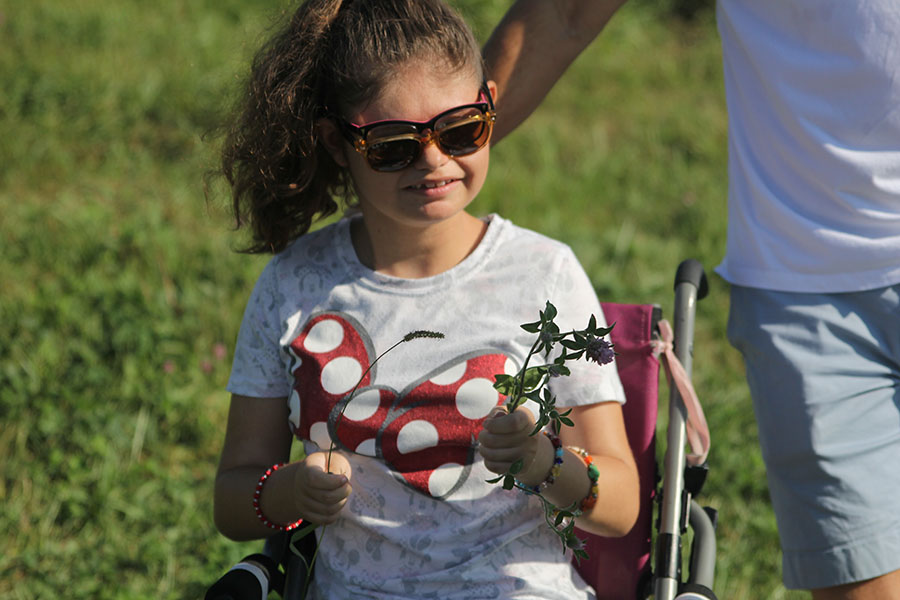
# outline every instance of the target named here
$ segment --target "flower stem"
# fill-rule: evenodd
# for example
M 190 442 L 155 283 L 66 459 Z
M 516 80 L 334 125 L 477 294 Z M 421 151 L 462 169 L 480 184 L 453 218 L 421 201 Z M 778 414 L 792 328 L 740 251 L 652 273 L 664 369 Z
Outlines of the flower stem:
M 445 337 L 443 333 L 424 330 L 417 330 L 407 334 L 401 339 L 377 356 L 364 371 L 348 395 L 346 401 L 340 411 L 335 422 L 334 438 L 331 439 L 328 452 L 326 459 L 326 471 L 331 474 L 330 467 L 332 454 L 336 447 L 336 440 L 338 436 L 338 428 L 343 419 L 343 416 L 349 404 L 354 398 L 357 390 L 371 370 L 380 359 L 400 345 L 411 340 L 423 338 L 441 339 Z

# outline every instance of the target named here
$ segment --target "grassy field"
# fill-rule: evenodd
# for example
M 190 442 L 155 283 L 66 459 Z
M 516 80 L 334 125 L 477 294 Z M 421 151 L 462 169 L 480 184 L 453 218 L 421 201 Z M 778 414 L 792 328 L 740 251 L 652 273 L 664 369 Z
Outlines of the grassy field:
M 265 259 L 234 253 L 241 240 L 230 229 L 225 190 L 214 186 L 206 201 L 203 174 L 215 164 L 215 138 L 206 137 L 234 96 L 248 60 L 280 4 L 258 0 L 71 1 L 0 2 L 0 340 L 0 598 L 197 598 L 227 566 L 259 545 L 230 543 L 216 533 L 211 520 L 212 485 L 228 402 L 224 387 L 243 304 Z M 713 431 L 712 471 L 703 499 L 721 512 L 717 586 L 719 598 L 759 600 L 803 597 L 783 590 L 779 576 L 780 554 L 740 358 L 725 340 L 728 288 L 712 271 L 723 254 L 726 222 L 726 121 L 718 40 L 711 10 L 704 2 L 634 0 L 571 68 L 536 114 L 492 152 L 492 174 L 473 210 L 498 213 L 573 245 L 604 301 L 658 302 L 671 315 L 673 270 L 684 257 L 700 259 L 710 272 L 711 296 L 699 305 L 694 363 L 695 381 Z M 457 0 L 484 39 L 510 0 Z M 697 9 L 692 19 L 676 16 Z

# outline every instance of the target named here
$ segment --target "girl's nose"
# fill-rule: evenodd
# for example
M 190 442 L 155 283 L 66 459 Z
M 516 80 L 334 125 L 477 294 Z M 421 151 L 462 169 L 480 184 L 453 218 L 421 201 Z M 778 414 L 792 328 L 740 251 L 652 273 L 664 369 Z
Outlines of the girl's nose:
M 451 158 L 442 151 L 435 141 L 433 136 L 425 142 L 420 155 L 413 165 L 417 168 L 425 170 L 433 170 L 443 165 Z

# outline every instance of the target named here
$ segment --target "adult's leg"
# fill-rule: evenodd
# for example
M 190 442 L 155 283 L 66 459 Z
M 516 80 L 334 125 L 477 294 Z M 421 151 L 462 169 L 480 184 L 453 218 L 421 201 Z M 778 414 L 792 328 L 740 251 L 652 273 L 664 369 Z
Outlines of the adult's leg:
M 800 294 L 775 292 L 733 286 L 728 338 L 744 355 L 748 381 L 758 422 L 760 443 L 783 550 L 783 578 L 788 589 L 821 589 L 855 583 L 857 589 L 888 582 L 876 579 L 900 568 L 900 420 L 900 285 L 890 288 L 850 294 Z

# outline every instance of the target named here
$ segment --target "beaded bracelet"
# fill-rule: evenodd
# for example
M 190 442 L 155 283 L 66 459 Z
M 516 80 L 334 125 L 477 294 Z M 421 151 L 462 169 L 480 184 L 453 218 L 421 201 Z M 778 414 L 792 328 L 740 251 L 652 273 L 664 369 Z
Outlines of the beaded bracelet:
M 551 441 L 554 449 L 554 456 L 553 463 L 547 476 L 541 483 L 533 486 L 526 485 L 516 480 L 519 485 L 531 492 L 536 494 L 553 483 L 560 472 L 563 459 L 563 449 L 560 441 L 557 435 L 549 431 L 543 431 L 544 435 Z
M 599 488 L 598 482 L 599 478 L 599 470 L 593 462 L 593 457 L 587 451 L 582 448 L 569 446 L 568 449 L 582 457 L 587 467 L 587 473 L 591 483 L 591 487 L 589 492 L 581 502 L 579 508 L 580 514 L 588 511 L 594 507 L 598 498 Z
M 270 528 L 285 531 L 290 531 L 296 529 L 303 523 L 303 519 L 300 519 L 295 522 L 285 525 L 278 525 L 268 520 L 264 515 L 260 506 L 260 498 L 264 484 L 269 477 L 276 471 L 286 463 L 279 463 L 266 470 L 260 478 L 256 486 L 252 502 L 255 511 L 257 516 L 264 525 Z

